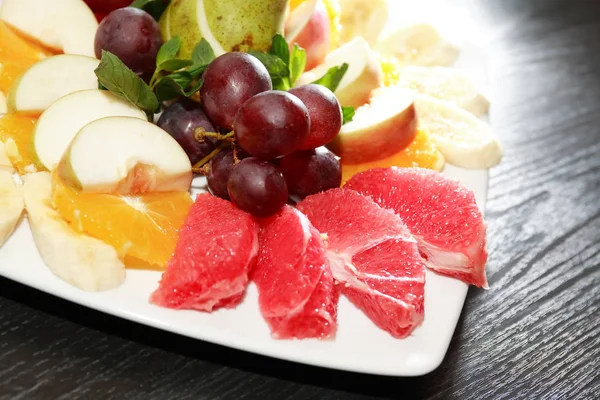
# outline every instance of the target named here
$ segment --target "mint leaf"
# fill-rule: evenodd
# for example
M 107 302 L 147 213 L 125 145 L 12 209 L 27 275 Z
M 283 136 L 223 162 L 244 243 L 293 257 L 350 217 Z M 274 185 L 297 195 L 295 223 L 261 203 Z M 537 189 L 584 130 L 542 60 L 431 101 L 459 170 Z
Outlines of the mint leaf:
M 304 71 L 306 64 L 306 51 L 302 48 L 296 44 L 294 44 L 290 56 L 290 61 L 289 65 L 290 73 L 290 84 L 293 86 Z
M 158 22 L 163 13 L 169 4 L 169 0 L 135 0 L 128 6 L 141 9 L 147 12 Z
M 160 70 L 165 71 L 171 72 L 179 70 L 188 66 L 192 65 L 192 62 L 190 60 L 176 59 L 173 59 L 165 61 L 159 66 Z
M 187 72 L 191 74 L 194 80 L 200 77 L 202 73 L 206 70 L 207 66 L 208 65 L 202 65 L 194 64 L 189 69 L 188 67 Z
M 213 50 L 210 44 L 203 38 L 202 38 L 200 42 L 195 47 L 192 54 L 192 60 L 194 64 L 201 65 L 208 65 L 211 61 L 215 59 L 215 55 Z
M 250 54 L 258 59 L 266 68 L 270 76 L 273 80 L 278 79 L 284 78 L 289 79 L 290 72 L 288 68 L 284 62 L 278 57 L 267 53 L 263 53 L 255 51 L 250 51 Z
M 156 57 L 156 65 L 158 69 L 162 69 L 161 66 L 165 62 L 176 58 L 179 52 L 181 43 L 179 36 L 175 36 L 169 40 L 162 45 L 159 50 Z
M 330 68 L 324 76 L 317 80 L 312 83 L 319 84 L 328 88 L 334 93 L 346 72 L 348 68 L 348 64 L 346 63 L 341 64 L 343 65 Z
M 190 89 L 186 90 L 187 87 L 194 81 L 194 77 L 188 71 L 180 71 L 173 74 L 160 78 L 157 82 L 155 88 L 156 94 L 161 102 L 164 101 L 172 100 L 179 97 L 189 97 L 198 91 L 202 84 L 202 80 L 198 80 Z
M 290 56 L 288 44 L 284 38 L 281 34 L 276 34 L 273 38 L 271 47 L 269 51 L 269 54 L 273 55 L 281 59 L 288 68 L 290 64 Z
M 103 50 L 100 63 L 94 71 L 100 84 L 114 94 L 128 101 L 143 110 L 148 114 L 153 113 L 159 109 L 159 102 L 156 96 L 148 85 L 137 75 L 124 64 L 118 57 L 111 53 Z
M 343 120 L 343 124 L 345 124 L 352 121 L 355 114 L 355 110 L 354 107 L 348 106 L 343 106 L 342 108 Z

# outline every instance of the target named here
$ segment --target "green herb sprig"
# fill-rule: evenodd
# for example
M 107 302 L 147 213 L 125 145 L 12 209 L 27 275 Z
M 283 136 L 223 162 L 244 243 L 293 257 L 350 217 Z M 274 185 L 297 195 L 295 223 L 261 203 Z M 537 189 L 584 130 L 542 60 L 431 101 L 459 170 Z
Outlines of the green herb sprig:
M 182 40 L 177 35 L 163 44 L 157 53 L 156 67 L 148 84 L 130 69 L 115 55 L 103 50 L 101 61 L 95 72 L 98 79 L 99 88 L 108 90 L 145 111 L 150 121 L 154 113 L 159 112 L 161 103 L 183 97 L 190 97 L 199 91 L 203 83 L 201 77 L 208 65 L 216 56 L 210 44 L 203 38 L 193 50 L 191 59 L 178 58 Z M 288 90 L 294 86 L 306 67 L 306 51 L 296 44 L 290 48 L 282 35 L 276 34 L 268 53 L 250 51 L 266 68 L 271 78 L 274 90 Z M 314 82 L 335 91 L 348 68 L 348 63 L 328 69 L 325 75 Z M 351 121 L 354 114 L 353 107 L 343 107 L 344 124 Z M 155 2 L 151 0 L 137 0 L 133 3 L 142 8 Z

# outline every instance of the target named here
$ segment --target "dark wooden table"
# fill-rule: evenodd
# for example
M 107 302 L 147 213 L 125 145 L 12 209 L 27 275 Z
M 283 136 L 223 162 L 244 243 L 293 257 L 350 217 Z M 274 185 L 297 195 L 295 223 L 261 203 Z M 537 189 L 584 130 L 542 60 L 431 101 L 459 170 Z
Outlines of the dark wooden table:
M 488 31 L 493 80 L 498 88 L 492 112 L 493 125 L 505 144 L 506 154 L 503 164 L 492 170 L 488 206 L 490 260 L 488 266 L 491 290 L 471 290 L 448 354 L 441 368 L 425 377 L 406 379 L 373 377 L 302 366 L 256 356 L 172 335 L 124 321 L 65 302 L 0 278 L 0 399 L 107 399 L 244 399 L 248 398 L 275 399 L 457 398 L 464 399 L 600 399 L 600 0 L 460 0 Z

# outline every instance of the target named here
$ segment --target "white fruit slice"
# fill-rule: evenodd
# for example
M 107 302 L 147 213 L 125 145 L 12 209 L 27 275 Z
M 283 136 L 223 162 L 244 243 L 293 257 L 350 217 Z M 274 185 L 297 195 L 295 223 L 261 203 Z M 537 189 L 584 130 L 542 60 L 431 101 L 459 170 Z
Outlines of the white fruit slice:
M 419 93 L 453 103 L 462 108 L 479 117 L 488 113 L 490 105 L 489 101 L 476 87 L 469 77 L 463 72 L 455 69 L 442 67 L 429 67 L 405 66 L 399 72 L 400 79 L 399 85 L 413 89 Z
M 3 92 L 0 91 L 0 114 L 3 114 L 7 112 L 7 103 L 6 98 Z M 1 65 L 0 63 L 0 67 L 1 69 Z
M 415 103 L 419 125 L 423 127 L 429 134 L 430 138 L 434 141 L 445 158 L 447 162 L 463 168 L 478 169 L 486 169 L 498 165 L 503 155 L 503 149 L 499 141 L 492 131 L 489 125 L 475 117 L 474 115 L 451 103 L 423 95 L 416 95 Z
M 54 102 L 65 95 L 77 91 L 98 88 L 98 82 L 94 72 L 100 62 L 96 58 L 78 55 L 57 55 L 43 60 L 35 64 L 24 73 L 12 86 L 8 96 L 8 108 L 13 112 L 17 111 L 28 112 L 40 112 L 46 109 Z
M 98 23 L 94 15 L 83 0 L 3 0 L 0 6 L 0 19 L 4 21 L 26 34 L 31 36 L 45 45 L 68 54 L 80 54 L 95 57 L 94 41 Z
M 370 45 L 374 45 L 388 19 L 389 12 L 386 0 L 340 0 L 341 11 L 340 22 L 342 27 L 340 39 L 342 43 L 348 42 L 357 36 L 363 37 Z
M 369 104 L 358 108 L 352 121 L 344 125 L 337 136 L 328 146 L 334 153 L 341 157 L 341 162 L 345 164 L 359 164 L 382 159 L 397 153 L 409 145 L 416 135 L 417 121 L 413 100 L 413 92 L 404 88 L 392 86 L 375 90 Z
M 367 42 L 361 36 L 356 38 L 328 54 L 323 63 L 315 68 L 301 75 L 298 81 L 297 85 L 310 83 L 322 77 L 330 68 L 347 63 L 349 67 L 335 92 L 341 104 L 345 106 L 352 106 L 356 108 L 360 107 L 368 102 L 372 91 L 382 85 L 382 74 L 381 67 L 376 55 L 370 48 Z
M 5 145 L 1 140 L 0 142 L 0 171 L 6 171 L 11 173 L 14 172 L 14 168 L 10 160 L 6 151 Z
M 416 24 L 397 29 L 384 37 L 379 38 L 375 45 L 374 49 L 382 54 L 396 57 L 403 65 L 432 66 L 446 66 L 451 64 L 457 59 L 460 52 L 458 47 L 444 38 L 436 28 L 428 24 Z
M 51 207 L 51 194 L 52 188 L 50 172 L 40 172 L 24 176 L 24 196 L 29 222 L 35 243 L 42 258 L 51 271 L 56 275 L 67 282 L 85 291 L 97 291 L 113 289 L 122 284 L 126 276 L 124 264 L 118 257 L 114 248 L 99 240 L 77 232 Z
M 14 230 L 21 216 L 24 207 L 22 190 L 15 182 L 13 179 L 13 175 L 11 172 L 0 169 L 0 245 L 1 247 Z
M 135 194 L 160 191 L 188 191 L 191 185 L 192 175 L 190 160 L 185 152 L 174 138 L 156 125 L 140 119 L 128 117 L 109 117 L 94 121 L 82 128 L 73 140 L 58 167 L 59 176 L 66 182 L 82 191 L 106 193 Z
M 95 120 L 110 116 L 128 116 L 146 120 L 145 113 L 128 102 L 107 91 L 92 89 L 72 93 L 65 96 L 50 105 L 41 115 L 35 127 L 34 134 L 34 150 L 40 162 L 50 171 L 54 169 L 73 138 L 82 127 Z

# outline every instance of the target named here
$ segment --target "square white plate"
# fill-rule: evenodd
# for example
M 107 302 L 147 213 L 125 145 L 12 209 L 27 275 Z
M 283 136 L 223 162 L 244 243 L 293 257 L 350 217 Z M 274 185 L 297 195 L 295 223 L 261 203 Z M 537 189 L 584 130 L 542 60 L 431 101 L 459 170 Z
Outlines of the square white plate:
M 259 313 L 256 288 L 251 284 L 242 304 L 233 310 L 222 310 L 209 314 L 192 311 L 176 311 L 164 309 L 148 304 L 148 296 L 156 288 L 160 272 L 128 270 L 126 282 L 116 290 L 99 293 L 86 293 L 69 285 L 53 275 L 45 265 L 37 252 L 26 218 L 0 251 L 0 275 L 29 286 L 79 304 L 126 319 L 183 335 L 247 351 L 292 361 L 343 370 L 393 376 L 414 376 L 426 374 L 439 366 L 443 360 L 461 312 L 468 286 L 459 281 L 427 271 L 425 291 L 425 321 L 408 339 L 398 340 L 378 328 L 346 299 L 342 297 L 339 304 L 339 328 L 335 340 L 278 341 L 271 338 L 266 324 Z M 487 192 L 488 171 L 468 171 L 447 166 L 445 174 L 457 178 L 474 191 L 480 208 L 484 209 Z M 484 54 L 474 46 L 462 42 L 463 53 L 456 67 L 469 70 L 478 82 L 483 83 L 486 69 Z M 409 2 L 391 0 L 390 5 L 394 16 L 405 15 L 412 9 L 403 7 Z M 400 16 L 391 20 L 397 26 Z M 449 12 L 439 12 L 447 17 Z

